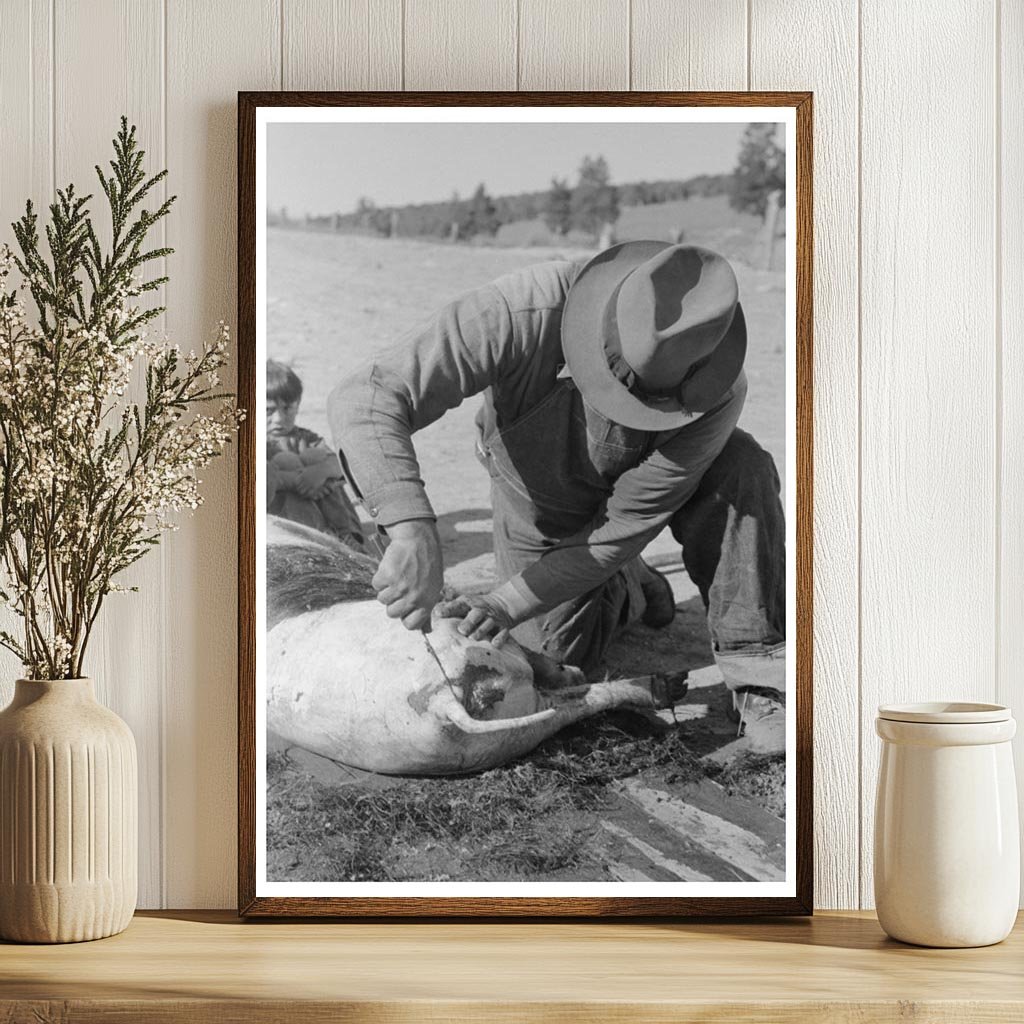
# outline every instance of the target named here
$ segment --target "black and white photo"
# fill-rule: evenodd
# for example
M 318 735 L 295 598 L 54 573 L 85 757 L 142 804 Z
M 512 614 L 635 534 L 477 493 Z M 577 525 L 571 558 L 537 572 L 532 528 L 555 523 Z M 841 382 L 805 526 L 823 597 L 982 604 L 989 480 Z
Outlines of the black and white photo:
M 255 126 L 254 581 L 255 897 L 332 901 L 384 898 L 614 899 L 776 899 L 796 896 L 796 278 L 795 112 L 792 107 L 258 107 Z

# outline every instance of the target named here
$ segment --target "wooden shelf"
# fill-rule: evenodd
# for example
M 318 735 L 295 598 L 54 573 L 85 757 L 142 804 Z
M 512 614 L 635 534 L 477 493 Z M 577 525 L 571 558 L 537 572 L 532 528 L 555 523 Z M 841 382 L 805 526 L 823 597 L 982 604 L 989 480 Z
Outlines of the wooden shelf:
M 810 1021 L 834 1024 L 913 1020 L 978 1023 L 1024 1021 L 1024 919 L 1005 944 L 974 950 L 925 950 L 888 941 L 870 913 L 839 912 L 771 922 L 515 923 L 404 923 L 244 922 L 225 912 L 141 912 L 126 932 L 109 940 L 65 946 L 0 945 L 0 1020 L 3 1024 L 116 1021 L 239 1024 L 246 1021 L 393 1022 L 483 1021 L 522 1024 L 529 1022 L 769 1022 Z

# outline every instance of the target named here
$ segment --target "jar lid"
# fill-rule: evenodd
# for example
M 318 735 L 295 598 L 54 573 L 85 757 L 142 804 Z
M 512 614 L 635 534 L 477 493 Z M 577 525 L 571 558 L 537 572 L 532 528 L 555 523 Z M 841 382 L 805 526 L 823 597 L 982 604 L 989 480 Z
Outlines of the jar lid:
M 878 716 L 883 720 L 930 724 L 980 724 L 1007 721 L 1011 719 L 1011 711 L 1007 706 L 991 703 L 957 702 L 922 702 L 915 703 L 884 705 L 878 707 Z

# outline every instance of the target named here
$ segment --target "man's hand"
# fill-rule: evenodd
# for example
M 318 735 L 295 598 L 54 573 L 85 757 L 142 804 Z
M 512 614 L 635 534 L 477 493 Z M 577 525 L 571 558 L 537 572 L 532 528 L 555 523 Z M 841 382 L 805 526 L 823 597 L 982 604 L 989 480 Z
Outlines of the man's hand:
M 438 606 L 438 616 L 445 618 L 459 618 L 463 620 L 457 628 L 460 634 L 474 640 L 490 640 L 493 646 L 499 647 L 505 642 L 514 623 L 507 609 L 491 595 L 478 595 L 476 596 L 461 596 Z
M 440 541 L 436 526 L 432 520 L 422 519 L 397 523 L 387 528 L 390 541 L 372 581 L 378 600 L 385 605 L 387 615 L 392 618 L 399 618 L 408 629 L 429 632 L 431 611 L 440 599 L 443 581 L 443 560 Z

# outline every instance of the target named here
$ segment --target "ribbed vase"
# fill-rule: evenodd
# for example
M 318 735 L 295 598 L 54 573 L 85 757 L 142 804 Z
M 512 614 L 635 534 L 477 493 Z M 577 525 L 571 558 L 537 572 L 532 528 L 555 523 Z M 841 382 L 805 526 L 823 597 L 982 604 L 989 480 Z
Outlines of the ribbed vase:
M 13 702 L 0 713 L 0 939 L 39 943 L 75 942 L 100 938 L 122 931 L 131 920 L 137 897 L 137 759 L 133 734 L 119 717 L 96 701 L 91 679 L 47 681 L 17 680 Z

